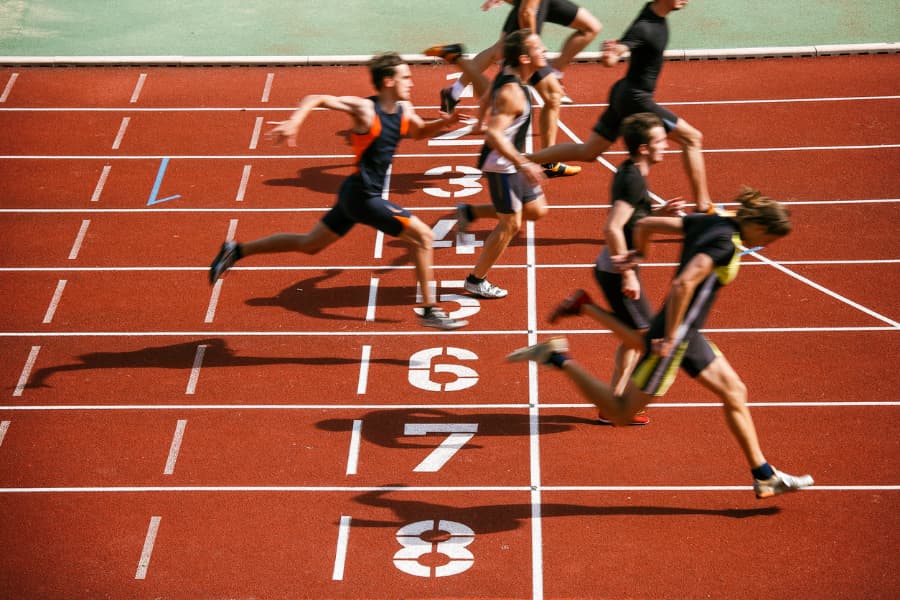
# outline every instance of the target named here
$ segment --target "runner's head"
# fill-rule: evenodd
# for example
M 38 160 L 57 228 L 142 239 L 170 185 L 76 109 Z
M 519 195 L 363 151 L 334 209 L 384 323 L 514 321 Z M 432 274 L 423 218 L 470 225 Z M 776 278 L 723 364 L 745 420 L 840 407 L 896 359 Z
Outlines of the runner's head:
M 788 209 L 778 202 L 762 194 L 757 190 L 745 187 L 735 200 L 740 204 L 735 217 L 741 227 L 741 238 L 748 246 L 764 246 L 790 233 L 793 227 Z
M 645 153 L 651 165 L 660 162 L 663 158 L 663 153 L 668 146 L 667 141 L 667 135 L 662 122 L 656 114 L 646 113 L 637 113 L 629 116 L 623 121 L 622 130 L 623 139 L 630 155 L 634 160 Z
M 531 64 L 533 71 L 547 65 L 544 55 L 545 49 L 541 39 L 528 28 L 523 28 L 508 34 L 504 39 L 503 49 L 504 57 L 503 65 L 517 68 L 523 64 Z

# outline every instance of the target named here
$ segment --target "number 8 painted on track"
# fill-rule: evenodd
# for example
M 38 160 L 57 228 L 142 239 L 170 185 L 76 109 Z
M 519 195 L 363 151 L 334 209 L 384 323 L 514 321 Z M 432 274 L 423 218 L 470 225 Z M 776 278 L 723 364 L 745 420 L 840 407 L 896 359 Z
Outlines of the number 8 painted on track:
M 436 521 L 427 520 L 413 523 L 405 526 L 396 532 L 397 541 L 403 547 L 394 554 L 394 564 L 401 572 L 420 577 L 440 577 L 456 575 L 468 570 L 474 563 L 474 556 L 466 547 L 474 541 L 475 532 L 465 525 L 457 522 L 444 520 Z M 419 562 L 419 558 L 432 553 L 442 554 L 448 558 L 446 564 L 433 567 L 426 566 Z M 430 541 L 423 539 L 422 535 L 431 532 L 449 532 L 449 539 L 442 541 Z

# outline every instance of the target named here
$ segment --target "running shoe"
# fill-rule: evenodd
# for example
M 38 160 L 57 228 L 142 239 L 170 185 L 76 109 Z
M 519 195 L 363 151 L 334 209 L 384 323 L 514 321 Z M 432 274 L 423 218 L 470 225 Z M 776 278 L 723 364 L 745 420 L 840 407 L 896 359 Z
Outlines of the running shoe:
M 642 410 L 635 415 L 632 419 L 629 425 L 633 426 L 637 426 L 649 424 L 650 420 L 645 411 Z M 605 425 L 615 425 L 612 421 L 605 418 L 602 413 L 598 413 L 598 423 Z
M 467 280 L 464 283 L 464 290 L 482 298 L 493 299 L 503 298 L 508 295 L 508 291 L 493 285 L 485 278 L 479 284 L 472 283 Z
M 468 218 L 469 205 L 465 203 L 458 203 L 456 206 L 457 227 L 459 232 L 466 232 L 472 221 Z
M 442 111 L 448 114 L 452 114 L 459 100 L 452 97 L 450 86 L 445 88 L 441 89 L 440 94 L 440 106 Z
M 811 475 L 806 474 L 799 476 L 795 476 L 775 470 L 774 475 L 768 479 L 764 480 L 754 480 L 754 489 L 757 498 L 762 499 L 790 492 L 798 491 L 813 485 L 814 481 Z
M 507 361 L 512 362 L 534 361 L 540 363 L 547 363 L 554 353 L 566 353 L 569 349 L 566 337 L 553 337 L 543 342 L 530 346 L 521 348 L 511 353 L 506 357 Z
M 223 243 L 220 250 L 212 262 L 209 271 L 209 281 L 212 286 L 224 273 L 234 265 L 238 258 L 237 251 L 237 243 L 229 240 Z
M 438 307 L 433 307 L 428 315 L 423 314 L 419 318 L 420 324 L 427 327 L 431 327 L 443 330 L 454 330 L 463 327 L 469 323 L 465 320 L 455 319 L 451 317 L 442 309 Z
M 549 178 L 578 175 L 581 171 L 583 167 L 570 165 L 560 162 L 554 163 L 546 163 L 542 164 L 545 174 Z
M 555 323 L 561 316 L 576 316 L 580 314 L 583 306 L 587 304 L 592 304 L 592 300 L 584 289 L 578 289 L 558 304 L 548 318 L 549 323 Z
M 463 45 L 459 43 L 454 44 L 438 45 L 427 48 L 423 53 L 427 56 L 438 57 L 451 64 L 455 62 L 458 58 L 462 56 L 465 50 Z

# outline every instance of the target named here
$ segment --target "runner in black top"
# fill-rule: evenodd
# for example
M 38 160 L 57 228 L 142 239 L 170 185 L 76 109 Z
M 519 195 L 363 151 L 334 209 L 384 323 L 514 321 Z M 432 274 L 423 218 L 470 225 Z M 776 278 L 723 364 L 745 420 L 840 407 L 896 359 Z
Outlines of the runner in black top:
M 310 95 L 303 98 L 290 119 L 279 123 L 268 135 L 276 144 L 285 141 L 293 148 L 300 127 L 313 109 L 321 107 L 346 113 L 352 118 L 351 138 L 354 150 L 356 171 L 341 185 L 336 204 L 307 234 L 282 233 L 243 243 L 226 240 L 211 265 L 209 276 L 212 285 L 238 260 L 247 256 L 264 253 L 297 252 L 316 254 L 341 238 L 357 223 L 363 223 L 406 241 L 411 245 L 417 278 L 423 299 L 420 320 L 422 325 L 443 329 L 454 329 L 464 326 L 467 322 L 454 319 L 435 305 L 432 288 L 433 236 L 432 229 L 407 210 L 382 198 L 387 171 L 391 165 L 397 145 L 402 137 L 408 136 L 420 139 L 434 135 L 460 117 L 444 114 L 438 119 L 427 122 L 417 115 L 408 98 L 412 85 L 410 68 L 395 52 L 375 56 L 369 66 L 376 95 L 368 98 L 352 96 Z
M 574 58 L 579 53 L 593 41 L 602 29 L 601 23 L 586 9 L 577 5 L 570 0 L 487 0 L 482 6 L 483 11 L 506 2 L 512 6 L 497 42 L 473 57 L 472 62 L 477 72 L 484 72 L 492 65 L 503 58 L 503 41 L 506 36 L 519 29 L 527 28 L 539 35 L 545 22 L 558 24 L 574 30 L 565 42 L 559 56 L 548 65 L 535 71 L 526 81 L 532 85 L 544 101 L 539 117 L 539 128 L 542 146 L 546 148 L 555 144 L 557 139 L 560 104 L 571 103 L 560 82 L 565 69 Z M 466 86 L 474 81 L 469 74 L 465 74 L 451 86 L 441 90 L 441 101 L 444 111 L 451 112 L 458 102 Z M 581 171 L 581 167 L 557 162 L 543 165 L 548 177 L 575 175 Z
M 751 246 L 764 246 L 788 234 L 792 228 L 786 208 L 753 190 L 747 189 L 736 199 L 741 206 L 733 219 L 715 215 L 690 215 L 686 217 L 648 217 L 637 223 L 635 243 L 638 249 L 616 259 L 623 269 L 630 268 L 642 258 L 641 250 L 646 249 L 651 233 L 684 234 L 681 261 L 665 304 L 644 338 L 609 314 L 607 323 L 627 344 L 644 349 L 644 355 L 624 393 L 618 396 L 609 385 L 593 377 L 568 355 L 568 341 L 559 337 L 514 352 L 507 357 L 512 361 L 533 360 L 558 367 L 599 410 L 616 424 L 627 425 L 638 411 L 666 392 L 679 366 L 722 400 L 728 427 L 738 441 L 752 472 L 756 497 L 763 498 L 811 486 L 814 480 L 808 475 L 794 476 L 776 471 L 768 464 L 760 446 L 747 403 L 747 388 L 722 353 L 710 344 L 699 331 L 719 289 L 737 276 L 741 243 Z
M 631 329 L 647 330 L 652 316 L 652 307 L 640 283 L 638 267 L 620 272 L 613 263 L 611 256 L 623 255 L 634 249 L 633 232 L 636 223 L 653 212 L 646 178 L 652 166 L 661 161 L 668 146 L 662 121 L 653 113 L 637 113 L 626 118 L 623 124 L 623 135 L 630 157 L 619 166 L 612 183 L 611 207 L 604 230 L 606 243 L 596 262 L 594 274 L 613 313 Z M 594 304 L 586 291 L 580 288 L 559 304 L 548 319 L 552 324 L 561 316 L 584 314 L 602 322 L 605 313 Z M 640 350 L 621 345 L 616 351 L 611 385 L 616 394 L 622 395 L 640 356 Z M 674 215 L 682 208 L 682 201 L 674 200 L 657 209 L 657 214 Z M 649 417 L 639 413 L 631 423 L 640 426 L 649 422 Z M 601 423 L 611 424 L 602 414 L 598 417 Z
M 559 144 L 534 153 L 529 157 L 536 162 L 569 161 L 592 162 L 609 148 L 618 137 L 623 118 L 638 112 L 652 112 L 660 117 L 669 136 L 682 147 L 685 167 L 690 180 L 698 213 L 713 209 L 706 182 L 705 166 L 702 154 L 702 134 L 683 119 L 656 103 L 653 96 L 664 59 L 664 51 L 668 42 L 668 28 L 666 17 L 670 12 L 679 10 L 688 4 L 688 0 L 655 0 L 647 3 L 620 40 L 610 40 L 603 43 L 602 63 L 609 68 L 615 66 L 626 52 L 631 53 L 628 70 L 625 77 L 614 84 L 609 95 L 609 105 L 600 118 L 587 142 Z

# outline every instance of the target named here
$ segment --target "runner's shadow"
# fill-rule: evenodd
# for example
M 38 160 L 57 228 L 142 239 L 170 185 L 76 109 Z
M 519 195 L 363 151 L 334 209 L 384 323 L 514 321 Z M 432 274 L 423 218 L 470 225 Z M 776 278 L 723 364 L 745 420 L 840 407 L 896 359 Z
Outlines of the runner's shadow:
M 339 269 L 329 269 L 325 273 L 307 278 L 290 285 L 271 297 L 252 298 L 245 301 L 247 305 L 259 307 L 277 307 L 309 317 L 332 320 L 361 321 L 364 317 L 364 308 L 368 305 L 370 290 L 369 285 L 354 285 L 338 287 L 321 287 L 322 283 L 340 275 L 343 271 Z M 415 301 L 411 287 L 379 287 L 377 293 L 377 306 L 392 306 L 413 305 Z M 352 316 L 327 309 L 356 308 L 362 309 L 359 316 Z M 388 323 L 400 322 L 395 319 L 376 318 L 375 322 Z
M 434 448 L 434 442 L 420 443 L 408 441 L 403 432 L 405 423 L 427 424 L 434 423 L 478 423 L 477 439 L 487 436 L 514 436 L 527 437 L 531 432 L 530 416 L 525 413 L 493 413 L 477 411 L 471 413 L 449 412 L 436 409 L 421 408 L 371 411 L 359 418 L 364 422 L 361 431 L 363 440 L 382 447 L 411 449 Z M 563 415 L 559 416 L 541 415 L 540 435 L 562 433 L 573 429 L 576 425 L 597 424 L 597 421 Z M 322 430 L 334 432 L 350 432 L 353 427 L 353 419 L 326 419 L 316 423 L 316 427 Z M 481 448 L 481 446 L 468 441 L 460 451 Z
M 309 166 L 297 170 L 294 177 L 269 179 L 262 181 L 264 185 L 275 187 L 294 187 L 306 189 L 322 193 L 337 195 L 346 178 L 354 172 L 354 163 L 336 165 L 334 164 Z M 393 197 L 421 193 L 424 188 L 429 186 L 445 188 L 447 184 L 447 175 L 427 175 L 423 173 L 402 173 L 392 172 L 389 184 L 389 197 L 398 204 L 404 204 Z
M 378 490 L 357 495 L 353 500 L 359 504 L 392 510 L 397 520 L 374 520 L 353 518 L 352 525 L 356 527 L 381 527 L 395 529 L 424 519 L 447 520 L 465 524 L 479 534 L 511 531 L 527 525 L 533 517 L 533 507 L 532 503 L 502 504 L 460 507 L 414 500 L 405 500 L 384 497 L 389 491 Z M 750 509 L 710 509 L 639 505 L 617 506 L 592 506 L 558 503 L 542 503 L 540 509 L 541 519 L 560 517 L 657 516 L 705 516 L 738 519 L 779 515 L 780 508 L 776 506 Z
M 220 338 L 210 338 L 176 344 L 143 348 L 139 350 L 118 352 L 93 352 L 77 356 L 80 362 L 44 367 L 34 372 L 26 387 L 31 388 L 52 387 L 47 381 L 57 373 L 88 370 L 109 369 L 177 369 L 192 370 L 199 346 L 206 346 L 203 359 L 203 368 L 258 366 L 290 364 L 327 366 L 331 365 L 358 364 L 359 358 L 283 356 L 244 356 L 236 354 L 228 346 L 226 341 Z M 370 360 L 371 362 L 403 366 L 409 365 L 407 360 L 383 358 Z

